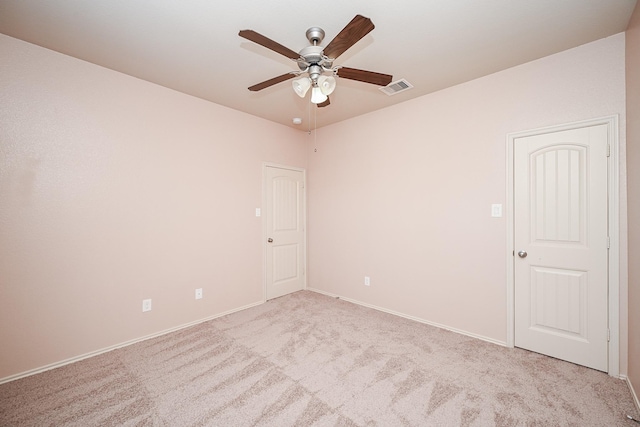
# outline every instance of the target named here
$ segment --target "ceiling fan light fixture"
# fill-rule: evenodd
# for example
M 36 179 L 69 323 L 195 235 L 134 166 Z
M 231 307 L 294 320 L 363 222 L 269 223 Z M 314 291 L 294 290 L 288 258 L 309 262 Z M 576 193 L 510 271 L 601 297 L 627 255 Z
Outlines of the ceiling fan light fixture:
M 335 90 L 336 84 L 336 80 L 334 77 L 330 76 L 320 76 L 318 79 L 318 86 L 323 94 L 328 96 L 329 95 Z
M 311 102 L 315 104 L 320 104 L 324 102 L 328 99 L 328 96 L 323 93 L 320 87 L 316 86 L 315 85 L 312 89 L 311 98 Z
M 304 98 L 306 94 L 311 86 L 311 80 L 307 77 L 301 77 L 303 78 L 296 79 L 292 81 L 292 85 L 295 92 L 299 97 Z

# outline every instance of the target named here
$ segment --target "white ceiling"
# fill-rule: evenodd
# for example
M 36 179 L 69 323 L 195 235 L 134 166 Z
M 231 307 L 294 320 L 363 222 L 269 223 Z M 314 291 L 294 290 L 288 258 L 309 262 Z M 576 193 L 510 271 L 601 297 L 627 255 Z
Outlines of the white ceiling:
M 319 127 L 382 108 L 624 31 L 637 0 L 399 0 L 394 2 L 377 0 L 326 0 L 319 2 L 284 0 L 0 0 L 0 32 L 8 35 L 219 104 L 292 127 L 292 117 L 302 117 L 302 130 L 309 129 L 308 117 Z M 369 17 L 377 27 L 340 57 L 334 64 L 394 75 L 394 80 L 404 78 L 414 85 L 414 89 L 392 96 L 385 95 L 374 85 L 339 78 L 329 107 L 310 109 L 308 98 L 302 99 L 294 94 L 289 80 L 256 93 L 248 91 L 246 87 L 299 68 L 293 61 L 238 36 L 240 29 L 251 29 L 297 52 L 308 44 L 305 35 L 306 28 L 319 25 L 326 31 L 325 46 L 357 13 Z

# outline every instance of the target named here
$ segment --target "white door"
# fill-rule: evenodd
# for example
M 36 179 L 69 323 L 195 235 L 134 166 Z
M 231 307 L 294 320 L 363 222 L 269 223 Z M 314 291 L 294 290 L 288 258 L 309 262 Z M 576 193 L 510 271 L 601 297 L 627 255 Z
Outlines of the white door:
M 515 252 L 514 256 L 515 294 L 515 346 L 530 350 L 606 372 L 608 367 L 608 192 L 608 149 L 607 124 L 519 138 L 514 141 L 514 217 Z
M 304 175 L 303 171 L 266 166 L 265 170 L 266 204 L 266 296 L 268 300 L 303 289 L 305 285 L 305 274 L 304 264 L 305 260 L 304 193 Z

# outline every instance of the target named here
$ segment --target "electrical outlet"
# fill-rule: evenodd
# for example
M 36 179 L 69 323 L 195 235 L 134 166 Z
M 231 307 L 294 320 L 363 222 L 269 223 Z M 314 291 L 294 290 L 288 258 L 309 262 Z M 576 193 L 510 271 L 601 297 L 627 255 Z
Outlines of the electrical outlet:
M 150 299 L 144 299 L 142 303 L 142 311 L 144 312 L 151 311 L 152 307 L 152 300 Z
M 366 286 L 370 286 L 370 278 L 369 276 L 365 276 L 364 281 L 364 285 Z
M 195 290 L 195 299 L 202 299 L 203 295 L 203 291 L 202 288 L 199 288 Z

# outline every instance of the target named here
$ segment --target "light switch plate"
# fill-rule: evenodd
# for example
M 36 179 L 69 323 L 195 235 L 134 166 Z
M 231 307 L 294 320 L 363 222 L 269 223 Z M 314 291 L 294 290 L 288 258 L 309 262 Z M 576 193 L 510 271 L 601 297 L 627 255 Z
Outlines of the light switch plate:
M 502 217 L 502 204 L 492 204 L 491 207 L 491 216 L 494 217 Z
M 255 215 L 256 217 L 260 217 L 261 215 L 261 208 L 256 208 L 255 211 Z

